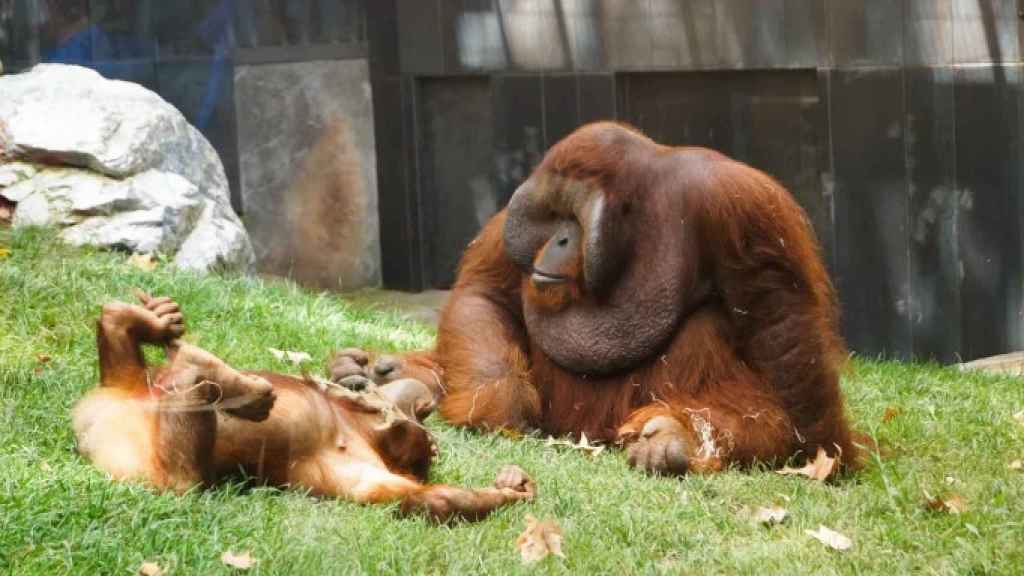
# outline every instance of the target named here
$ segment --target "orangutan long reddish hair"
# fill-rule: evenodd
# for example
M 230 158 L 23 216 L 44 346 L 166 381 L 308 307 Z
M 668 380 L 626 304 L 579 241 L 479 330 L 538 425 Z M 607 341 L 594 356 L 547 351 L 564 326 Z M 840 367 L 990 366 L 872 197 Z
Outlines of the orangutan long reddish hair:
M 805 214 L 779 182 L 757 170 L 709 149 L 661 146 L 630 127 L 610 122 L 584 126 L 551 148 L 542 162 L 466 250 L 449 303 L 442 314 L 434 358 L 443 370 L 447 391 L 439 412 L 454 424 L 485 428 L 538 428 L 548 434 L 579 434 L 624 444 L 635 467 L 666 473 L 717 470 L 732 463 L 779 462 L 797 454 L 814 455 L 818 446 L 852 464 L 856 453 L 846 421 L 838 374 L 847 354 L 838 333 L 835 296 Z

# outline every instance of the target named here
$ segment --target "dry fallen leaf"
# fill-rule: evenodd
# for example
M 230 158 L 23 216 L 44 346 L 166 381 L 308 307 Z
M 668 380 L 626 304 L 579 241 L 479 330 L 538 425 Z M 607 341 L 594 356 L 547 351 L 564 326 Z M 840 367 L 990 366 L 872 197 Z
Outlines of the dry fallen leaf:
M 248 570 L 252 568 L 256 562 L 247 551 L 240 554 L 236 554 L 232 551 L 228 550 L 223 553 L 220 558 L 223 564 L 241 570 Z
M 36 359 L 39 364 L 45 364 L 51 361 L 52 358 L 48 355 L 44 353 L 36 353 Z
M 10 256 L 10 251 L 7 247 L 1 246 L 0 247 L 0 260 L 4 259 Z
M 545 446 L 549 447 L 554 446 L 563 446 L 580 450 L 586 452 L 592 456 L 596 456 L 604 451 L 605 446 L 598 443 L 590 442 L 585 433 L 581 433 L 579 442 L 574 442 L 567 440 L 557 439 L 551 436 L 547 438 Z
M 1013 417 L 1019 424 L 1024 425 L 1024 410 L 1021 410 L 1012 415 L 1014 416 Z
M 279 360 L 288 362 L 296 366 L 313 359 L 311 357 L 308 353 L 296 351 L 281 350 L 273 348 L 267 348 L 275 358 Z
M 788 516 L 788 511 L 781 507 L 775 505 L 770 507 L 759 507 L 751 516 L 751 520 L 756 523 L 767 526 L 771 526 L 777 524 L 781 524 Z
M 960 495 L 954 493 L 946 495 L 940 498 L 934 497 L 925 490 L 923 491 L 926 498 L 926 507 L 930 510 L 937 512 L 943 512 L 955 515 L 959 515 L 966 511 L 966 505 L 963 499 Z
M 1015 460 L 1008 464 L 1008 469 L 1016 471 L 1024 471 L 1024 460 Z
M 145 254 L 134 254 L 128 258 L 128 264 L 146 272 L 150 272 L 156 269 L 158 264 L 157 261 L 152 254 L 149 253 Z
M 562 531 L 554 519 L 539 521 L 531 515 L 526 515 L 527 527 L 518 537 L 515 544 L 521 555 L 522 564 L 528 564 L 538 561 L 551 554 L 565 558 L 561 550 L 562 536 Z
M 161 576 L 163 572 L 162 568 L 157 564 L 153 562 L 144 562 L 140 567 L 138 571 L 138 576 Z
M 805 530 L 805 533 L 810 536 L 829 547 L 840 551 L 847 550 L 852 547 L 852 540 L 846 536 L 838 532 L 834 531 L 823 525 L 819 525 L 818 531 Z
M 588 452 L 591 456 L 595 456 L 604 451 L 605 447 L 599 443 L 593 443 L 589 442 L 585 434 L 581 432 L 580 441 L 573 447 Z
M 800 468 L 785 467 L 776 473 L 783 475 L 802 475 L 814 480 L 823 481 L 835 471 L 838 458 L 829 457 L 823 448 L 819 446 L 816 457 L 813 461 L 809 461 L 804 467 Z
M 902 414 L 902 409 L 895 407 L 891 406 L 886 408 L 882 417 L 882 422 L 885 423 L 891 422 L 894 419 Z

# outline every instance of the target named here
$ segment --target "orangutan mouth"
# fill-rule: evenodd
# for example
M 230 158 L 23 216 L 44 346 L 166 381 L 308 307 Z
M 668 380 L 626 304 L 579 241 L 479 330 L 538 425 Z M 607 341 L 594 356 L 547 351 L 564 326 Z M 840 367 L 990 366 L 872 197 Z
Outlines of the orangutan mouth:
M 568 281 L 568 277 L 564 275 L 551 274 L 535 269 L 534 268 L 531 278 L 532 282 L 536 285 L 541 286 L 559 284 L 564 283 Z

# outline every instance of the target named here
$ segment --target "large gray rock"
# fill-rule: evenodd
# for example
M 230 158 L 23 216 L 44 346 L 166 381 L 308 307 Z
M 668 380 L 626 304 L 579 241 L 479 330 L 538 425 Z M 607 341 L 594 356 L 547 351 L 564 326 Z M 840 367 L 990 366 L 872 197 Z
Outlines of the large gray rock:
M 63 227 L 62 236 L 70 243 L 114 247 L 139 252 L 159 251 L 174 255 L 175 264 L 185 269 L 250 269 L 254 255 L 246 230 L 230 206 L 230 194 L 223 166 L 209 142 L 171 105 L 152 92 L 134 83 L 107 80 L 88 68 L 47 63 L 22 74 L 0 77 L 0 195 L 18 203 L 13 225 L 55 225 Z

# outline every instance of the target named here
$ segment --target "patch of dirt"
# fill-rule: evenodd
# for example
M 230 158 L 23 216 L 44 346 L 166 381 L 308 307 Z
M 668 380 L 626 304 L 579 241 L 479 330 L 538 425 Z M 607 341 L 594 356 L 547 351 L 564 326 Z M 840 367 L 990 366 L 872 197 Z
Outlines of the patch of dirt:
M 377 289 L 364 289 L 343 294 L 345 299 L 364 305 L 369 305 L 376 308 L 393 310 L 410 320 L 434 326 L 438 324 L 440 313 L 448 299 L 450 292 L 443 290 L 432 290 L 416 293 Z

